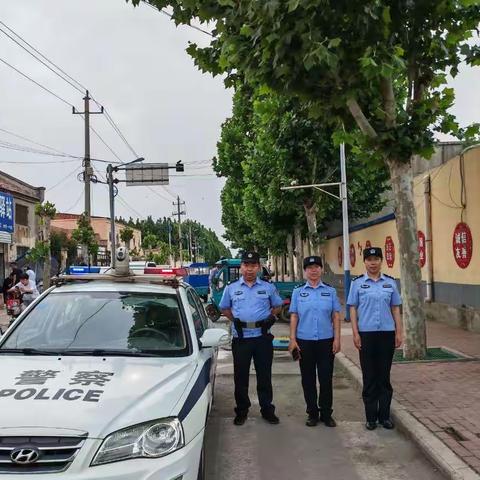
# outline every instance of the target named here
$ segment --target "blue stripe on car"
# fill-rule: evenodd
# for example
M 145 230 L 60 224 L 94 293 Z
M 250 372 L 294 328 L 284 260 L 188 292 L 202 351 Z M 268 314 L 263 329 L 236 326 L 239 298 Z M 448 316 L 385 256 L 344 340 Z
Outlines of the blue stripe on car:
M 183 406 L 178 415 L 178 418 L 182 421 L 186 418 L 197 402 L 203 393 L 206 387 L 210 381 L 210 372 L 212 360 L 210 357 L 203 366 L 201 371 L 187 397 Z

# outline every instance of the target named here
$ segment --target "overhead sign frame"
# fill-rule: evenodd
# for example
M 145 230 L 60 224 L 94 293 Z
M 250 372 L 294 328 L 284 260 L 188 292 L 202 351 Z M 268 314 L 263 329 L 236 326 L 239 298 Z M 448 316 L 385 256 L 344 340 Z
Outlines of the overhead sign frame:
M 156 185 L 169 185 L 169 167 L 168 163 L 148 163 L 144 164 L 138 163 L 135 164 L 124 166 L 126 178 L 125 182 L 127 186 Z

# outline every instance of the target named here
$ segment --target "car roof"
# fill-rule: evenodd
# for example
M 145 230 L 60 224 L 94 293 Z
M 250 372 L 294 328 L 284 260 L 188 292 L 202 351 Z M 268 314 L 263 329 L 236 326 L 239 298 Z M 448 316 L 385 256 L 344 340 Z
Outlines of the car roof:
M 56 278 L 54 282 L 57 287 L 50 293 L 75 292 L 89 292 L 94 291 L 99 292 L 103 291 L 116 292 L 147 292 L 156 293 L 175 294 L 178 288 L 189 288 L 189 285 L 182 281 L 181 278 L 174 276 L 144 275 L 140 276 L 136 275 L 120 276 L 104 274 L 85 274 L 76 276 L 72 275 L 65 275 Z

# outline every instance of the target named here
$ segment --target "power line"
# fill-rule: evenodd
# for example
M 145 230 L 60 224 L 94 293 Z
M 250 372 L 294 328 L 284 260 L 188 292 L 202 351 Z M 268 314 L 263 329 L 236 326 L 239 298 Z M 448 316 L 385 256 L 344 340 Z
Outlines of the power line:
M 0 57 L 0 61 L 12 69 L 25 78 L 33 83 L 59 100 L 69 106 L 73 108 L 73 105 L 69 102 L 49 89 L 18 69 Z
M 73 208 L 75 208 L 83 196 L 83 190 L 82 190 L 79 196 L 75 202 L 69 209 L 65 210 L 65 214 L 66 213 L 70 212 Z
M 145 0 L 142 0 L 144 4 L 157 11 L 165 15 L 171 19 L 173 18 L 173 15 L 164 10 L 157 7 L 151 4 Z M 189 24 L 185 24 L 185 26 L 187 26 L 193 29 L 212 37 L 215 36 L 210 32 L 206 31 L 201 28 L 194 25 Z
M 69 178 L 75 174 L 78 170 L 82 168 L 82 166 L 77 166 L 74 170 L 69 173 L 58 182 L 51 187 L 47 188 L 45 192 L 49 192 L 57 187 L 67 180 Z
M 4 30 L 0 26 L 0 31 L 9 38 L 16 44 L 19 46 L 30 55 L 63 80 L 70 84 L 70 85 L 81 93 L 83 93 L 83 90 L 66 78 L 56 71 L 49 65 L 29 50 L 17 40 Z M 4 25 L 7 29 L 19 38 L 26 44 L 30 46 L 33 50 L 33 47 L 20 36 L 4 23 L 0 21 L 0 24 Z
M 36 145 L 46 148 L 61 154 L 66 155 L 68 155 L 64 152 L 44 144 L 35 141 L 30 139 L 27 137 L 22 136 L 11 131 L 1 128 L 0 127 L 0 131 L 29 142 Z

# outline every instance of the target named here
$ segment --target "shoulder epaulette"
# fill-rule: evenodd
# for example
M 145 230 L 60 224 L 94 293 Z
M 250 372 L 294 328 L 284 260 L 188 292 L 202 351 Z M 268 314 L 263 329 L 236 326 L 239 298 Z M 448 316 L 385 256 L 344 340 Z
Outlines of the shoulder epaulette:
M 363 278 L 363 275 L 362 275 L 355 277 L 351 279 L 351 281 L 355 281 L 361 278 Z
M 330 284 L 322 281 L 322 283 L 326 286 L 333 288 L 335 288 Z
M 384 276 L 394 280 L 396 280 L 395 277 L 385 274 L 383 274 Z
M 294 287 L 294 289 L 297 289 L 302 287 L 306 285 L 306 281 L 305 283 L 300 284 Z

